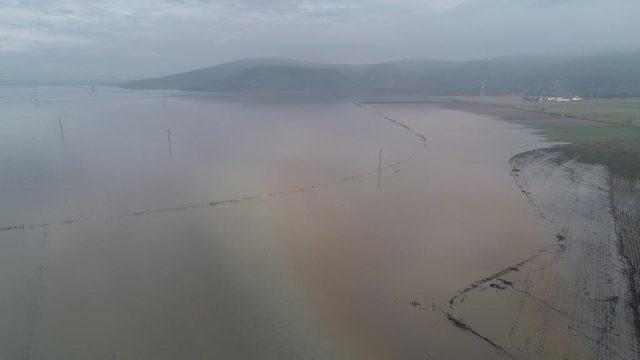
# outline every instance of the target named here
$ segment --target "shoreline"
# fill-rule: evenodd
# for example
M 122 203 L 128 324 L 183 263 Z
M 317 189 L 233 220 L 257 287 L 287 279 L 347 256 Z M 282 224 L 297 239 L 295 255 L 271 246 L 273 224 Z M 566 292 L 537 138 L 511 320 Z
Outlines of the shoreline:
M 634 358 L 640 346 L 638 334 L 637 298 L 633 276 L 635 266 L 625 254 L 625 238 L 619 234 L 627 233 L 631 223 L 621 221 L 617 201 L 635 200 L 619 193 L 609 169 L 600 165 L 586 164 L 565 156 L 561 151 L 552 149 L 539 149 L 516 155 L 511 160 L 512 176 L 528 201 L 539 211 L 540 215 L 558 233 L 556 245 L 549 249 L 549 266 L 543 271 L 553 274 L 561 270 L 564 274 L 560 280 L 555 276 L 550 276 L 549 286 L 553 291 L 543 292 L 539 297 L 558 310 L 556 316 L 570 324 L 566 331 L 574 331 L 595 350 L 599 358 Z M 632 236 L 627 239 L 638 245 Z M 565 304 L 575 304 L 568 308 Z M 544 321 L 557 321 L 551 318 Z
M 628 286 L 630 295 L 629 306 L 633 313 L 633 324 L 636 346 L 640 346 L 640 275 L 638 271 L 640 267 L 640 225 L 640 184 L 609 171 L 607 175 L 609 201 L 608 205 L 615 224 L 616 242 L 618 252 L 626 267 L 623 274 Z M 616 125 L 610 122 L 572 117 L 563 117 L 553 114 L 543 113 L 506 106 L 488 104 L 459 100 L 453 100 L 442 105 L 447 108 L 496 117 L 505 121 L 526 125 L 536 129 L 550 127 L 599 126 Z M 538 156 L 535 154 L 555 154 L 553 161 L 559 164 L 575 163 L 589 165 L 587 162 L 582 162 L 578 153 L 572 153 L 563 147 L 551 146 L 513 155 L 512 161 Z M 523 189 L 523 193 L 531 200 L 529 190 Z M 519 170 L 515 170 L 514 178 L 517 178 Z M 576 178 L 575 181 L 579 183 L 585 179 Z
M 442 103 L 447 109 L 465 111 L 477 114 L 493 116 L 511 122 L 538 127 L 560 127 L 583 126 L 599 126 L 614 125 L 614 123 L 602 120 L 582 118 L 571 116 L 567 116 L 563 117 L 559 114 L 545 112 L 541 112 L 505 105 L 475 102 L 471 101 L 456 99 L 451 99 Z

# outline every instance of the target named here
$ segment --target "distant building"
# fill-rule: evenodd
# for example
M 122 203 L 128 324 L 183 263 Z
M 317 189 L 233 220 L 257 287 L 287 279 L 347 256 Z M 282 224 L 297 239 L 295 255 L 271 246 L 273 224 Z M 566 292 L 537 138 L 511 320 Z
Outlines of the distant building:
M 534 102 L 541 101 L 542 97 L 542 95 L 534 94 L 524 94 L 522 98 L 525 101 L 529 101 Z
M 567 97 L 559 96 L 550 96 L 552 97 L 548 97 L 548 101 L 563 102 L 568 102 L 572 101 L 571 98 Z
M 537 102 L 542 101 L 561 102 L 582 101 L 583 99 L 582 97 L 578 96 L 566 97 L 568 96 L 550 96 L 542 94 L 523 94 L 522 100 L 526 101 Z

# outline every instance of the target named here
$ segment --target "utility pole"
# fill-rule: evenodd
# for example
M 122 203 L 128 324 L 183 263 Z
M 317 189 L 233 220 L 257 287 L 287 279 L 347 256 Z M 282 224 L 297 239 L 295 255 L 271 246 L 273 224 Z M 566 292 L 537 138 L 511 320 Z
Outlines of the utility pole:
M 382 163 L 382 149 L 379 149 L 379 153 L 378 174 L 378 187 L 382 186 L 381 185 L 381 181 Z
M 541 112 L 542 106 L 542 96 L 539 96 L 537 103 L 537 111 Z
M 166 129 L 165 131 L 167 132 L 168 140 L 168 146 L 169 156 L 171 159 L 172 155 L 171 138 L 171 129 Z
M 64 140 L 64 134 L 63 129 L 62 120 L 61 118 L 57 119 L 59 120 L 59 126 L 61 137 L 62 142 L 64 142 L 65 138 Z

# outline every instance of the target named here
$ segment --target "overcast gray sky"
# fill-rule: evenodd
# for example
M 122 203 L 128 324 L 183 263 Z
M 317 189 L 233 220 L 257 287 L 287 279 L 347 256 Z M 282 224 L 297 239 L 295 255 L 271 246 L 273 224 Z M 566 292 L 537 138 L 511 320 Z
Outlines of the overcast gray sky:
M 472 59 L 515 54 L 575 54 L 640 49 L 640 1 L 635 0 L 267 0 L 84 0 L 0 0 L 0 75 L 33 74 L 70 75 L 129 78 L 162 75 L 248 57 L 278 56 L 325 62 L 358 63 L 410 58 Z

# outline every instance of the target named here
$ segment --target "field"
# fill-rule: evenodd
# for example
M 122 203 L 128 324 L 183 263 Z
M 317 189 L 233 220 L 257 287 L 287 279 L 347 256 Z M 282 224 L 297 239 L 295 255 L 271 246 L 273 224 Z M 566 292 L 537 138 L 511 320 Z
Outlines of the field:
M 567 117 L 572 117 L 596 120 L 607 122 L 614 124 L 640 126 L 640 98 L 589 99 L 581 101 L 563 103 L 559 102 L 542 102 L 542 103 L 526 101 L 522 100 L 520 95 L 506 95 L 504 96 L 489 96 L 483 102 L 501 106 L 507 106 L 521 109 L 548 113 L 561 116 L 563 114 Z M 479 97 L 461 97 L 460 100 L 471 101 L 480 101 Z
M 540 133 L 552 141 L 565 142 L 570 144 L 558 146 L 569 156 L 574 157 L 583 162 L 588 163 L 607 165 L 613 173 L 631 179 L 637 179 L 640 173 L 640 128 L 616 125 L 600 127 L 584 127 L 550 128 L 538 130 Z
M 539 117 L 545 114 L 556 117 L 555 123 L 537 121 L 523 122 L 538 129 L 539 133 L 552 142 L 559 142 L 568 144 L 556 146 L 564 151 L 567 155 L 586 163 L 607 165 L 614 174 L 630 179 L 637 179 L 640 173 L 640 121 L 636 121 L 640 115 L 640 99 L 597 99 L 567 103 L 557 103 L 547 102 L 541 103 L 545 113 L 539 111 L 539 103 L 523 101 L 517 94 L 508 96 L 491 96 L 481 103 L 487 105 L 496 105 L 496 110 L 500 108 L 513 109 L 519 109 L 531 111 L 531 118 Z M 479 102 L 478 98 L 455 98 L 467 102 Z M 578 119 L 587 119 L 581 124 L 574 121 Z
M 618 124 L 640 126 L 640 100 L 623 100 L 615 99 L 613 100 L 591 100 L 579 102 L 574 102 L 565 104 L 559 103 L 544 103 L 543 107 L 549 112 L 559 114 L 563 113 L 567 116 L 603 120 Z

